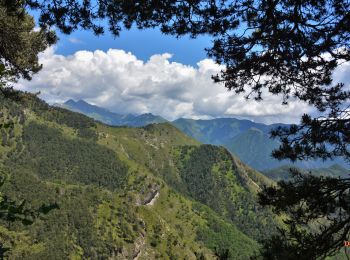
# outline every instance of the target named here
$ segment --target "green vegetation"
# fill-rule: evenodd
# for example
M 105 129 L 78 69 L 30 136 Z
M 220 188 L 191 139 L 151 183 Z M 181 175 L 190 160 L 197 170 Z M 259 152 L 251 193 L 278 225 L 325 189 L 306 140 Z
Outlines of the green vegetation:
M 290 164 L 287 160 L 278 161 L 271 156 L 272 152 L 279 147 L 280 142 L 270 138 L 270 130 L 282 124 L 267 125 L 246 120 L 242 120 L 233 118 L 221 118 L 209 120 L 196 120 L 180 118 L 170 123 L 187 135 L 201 142 L 216 145 L 221 145 L 237 156 L 246 164 L 258 170 L 266 172 L 277 167 L 284 168 L 286 164 Z M 91 105 L 81 100 L 77 102 L 70 100 L 59 106 L 84 114 L 101 122 L 111 125 L 119 126 L 123 125 L 127 126 L 138 127 L 149 124 L 166 122 L 166 120 L 151 114 L 145 114 L 138 116 L 116 114 L 102 108 Z M 339 158 L 335 158 L 331 161 L 314 160 L 306 161 L 299 161 L 294 164 L 294 167 L 298 167 L 304 169 L 315 169 L 321 167 L 325 168 L 330 167 L 335 163 L 343 167 L 347 167 L 347 162 Z
M 227 222 L 219 218 L 213 214 L 206 208 L 199 203 L 195 205 L 197 210 L 206 214 L 207 225 L 201 225 L 197 232 L 197 239 L 204 242 L 207 247 L 214 251 L 217 256 L 224 258 L 225 253 L 227 258 L 228 259 L 248 259 L 251 255 L 252 248 L 257 248 L 260 246 L 254 241 L 246 236 L 242 236 L 239 231 Z M 236 243 L 232 243 L 231 241 L 236 241 Z M 238 236 L 241 239 L 237 240 Z
M 31 122 L 24 127 L 22 138 L 25 149 L 21 151 L 14 151 L 20 154 L 12 158 L 23 167 L 35 172 L 41 177 L 48 180 L 59 180 L 68 182 L 88 184 L 93 184 L 111 189 L 121 188 L 126 182 L 127 168 L 115 155 L 113 151 L 90 141 L 77 139 L 66 139 L 60 131 L 34 122 Z
M 185 187 L 185 194 L 187 194 L 192 198 L 206 205 L 225 218 L 233 222 L 239 229 L 252 238 L 260 240 L 270 236 L 275 230 L 274 216 L 267 210 L 262 209 L 256 202 L 253 190 L 249 185 L 246 178 L 250 179 L 257 186 L 268 183 L 255 182 L 247 176 L 237 166 L 231 154 L 225 148 L 209 145 L 203 145 L 198 147 L 186 146 L 182 146 L 176 151 L 177 157 L 176 163 L 181 177 L 183 187 Z
M 233 118 L 220 118 L 209 120 L 195 120 L 181 118 L 172 122 L 176 127 L 191 137 L 204 143 L 216 145 L 222 145 L 232 153 L 237 156 L 246 164 L 260 171 L 266 171 L 277 167 L 281 167 L 291 162 L 284 160 L 280 161 L 272 157 L 272 152 L 280 146 L 280 140 L 271 139 L 270 135 L 270 131 L 279 126 L 289 126 L 287 125 L 279 124 L 267 125 L 246 120 L 242 120 Z M 346 161 L 338 157 L 336 157 L 331 160 L 324 161 L 320 160 L 296 161 L 294 166 L 305 169 L 312 168 L 329 167 L 335 163 L 344 167 L 348 166 Z
M 317 118 L 304 114 L 299 125 L 275 128 L 271 135 L 280 139 L 281 146 L 272 153 L 276 159 L 305 160 L 318 158 L 323 160 L 339 157 L 349 161 L 349 130 L 350 124 L 348 106 L 350 92 L 344 83 L 333 79 L 335 68 L 350 60 L 349 35 L 349 1 L 262 1 L 240 0 L 228 4 L 224 1 L 167 1 L 161 4 L 157 1 L 133 1 L 127 4 L 123 1 L 53 1 L 30 0 L 26 1 L 0 1 L 0 90 L 4 95 L 3 86 L 22 77 L 28 79 L 42 67 L 38 63 L 38 54 L 56 39 L 47 29 L 54 26 L 67 35 L 77 29 L 90 29 L 97 35 L 104 33 L 104 24 L 108 24 L 109 30 L 117 37 L 122 29 L 129 29 L 136 25 L 138 29 L 159 27 L 162 32 L 179 37 L 188 34 L 193 38 L 202 35 L 213 36 L 213 47 L 207 49 L 208 55 L 225 68 L 218 74 L 213 76 L 214 81 L 223 83 L 225 87 L 238 93 L 248 92 L 247 98 L 263 99 L 264 89 L 271 94 L 282 96 L 282 103 L 287 104 L 291 96 L 318 109 Z M 280 181 L 277 186 L 264 188 L 259 197 L 259 204 L 272 207 L 277 214 L 286 215 L 286 229 L 280 229 L 278 234 L 265 242 L 260 255 L 265 259 L 316 259 L 334 255 L 348 238 L 350 230 L 350 217 L 349 198 L 350 180 L 302 174 L 295 169 L 293 181 Z M 80 209 L 72 210 L 67 204 L 61 212 L 68 221 L 57 230 L 43 246 L 37 238 L 41 233 L 36 229 L 23 228 L 12 220 L 4 231 L 20 249 L 11 249 L 9 258 L 24 258 L 28 252 L 37 256 L 46 251 L 40 258 L 113 258 L 120 253 L 119 258 L 139 258 L 144 240 L 137 244 L 133 236 L 123 236 L 125 243 L 135 244 L 133 255 L 125 252 L 126 245 L 117 244 L 117 251 L 103 247 L 96 238 L 98 233 L 93 230 L 91 223 L 95 217 L 83 196 Z M 88 181 L 74 183 L 76 175 L 66 184 L 44 179 L 32 169 L 18 169 L 13 156 L 21 153 L 32 140 L 25 137 L 27 125 L 45 119 L 32 114 L 27 122 L 10 117 L 7 116 L 1 123 L 2 152 L 1 167 L 10 172 L 9 193 L 18 187 L 14 185 L 17 176 L 21 176 L 19 182 L 29 176 L 34 181 L 36 176 L 43 185 L 75 185 L 77 189 L 96 188 L 95 180 L 87 173 Z M 172 251 L 170 244 L 166 245 L 167 251 L 162 250 L 163 239 L 169 230 L 161 223 L 155 223 L 146 229 L 151 231 L 150 245 L 154 248 L 155 254 L 146 253 L 148 258 L 190 258 L 186 252 Z M 156 170 L 156 178 L 163 178 L 168 184 L 173 163 L 171 159 L 165 164 L 153 159 L 154 151 L 150 152 L 143 169 Z M 67 126 L 62 130 L 72 139 L 84 137 L 96 142 L 91 134 L 91 129 L 80 128 L 77 136 L 70 134 L 76 130 Z M 34 30 L 34 23 L 25 8 L 39 10 L 40 31 Z M 47 251 L 50 244 L 68 226 L 68 230 L 53 250 Z M 235 257 L 229 248 L 214 252 L 220 258 Z M 220 165 L 213 164 L 211 173 L 220 177 L 224 174 Z M 154 186 L 149 183 L 150 193 L 159 196 L 160 188 L 167 185 Z M 123 234 L 130 234 L 129 225 L 122 224 L 121 216 L 118 220 Z M 177 168 L 180 172 L 173 180 L 176 186 L 182 172 L 186 168 L 186 164 Z M 100 184 L 97 193 L 114 194 Z M 209 181 L 207 166 L 200 175 Z M 35 236 L 34 244 L 29 242 L 26 232 Z M 138 176 L 137 172 L 129 173 L 134 177 L 126 183 L 131 184 Z M 195 251 L 196 258 L 205 258 L 204 252 Z M 47 146 L 38 146 L 38 154 L 42 154 L 41 147 L 48 153 Z M 173 237 L 167 236 L 174 246 L 179 244 Z M 148 143 L 161 152 L 166 152 L 152 142 Z M 194 246 L 183 243 L 183 247 L 192 250 Z M 57 217 L 53 226 L 64 221 Z M 15 195 L 19 195 L 26 187 L 21 187 Z M 129 162 L 130 170 L 138 164 Z M 66 162 L 66 158 L 51 163 Z M 147 202 L 136 206 L 149 206 Z M 74 191 L 69 198 L 76 198 Z M 55 124 L 49 124 L 49 128 L 55 128 Z M 37 186 L 36 192 L 44 190 Z M 132 230 L 139 231 L 136 224 Z M 26 115 L 32 111 L 21 111 Z M 193 192 L 195 196 L 204 194 Z M 155 202 L 152 194 L 150 202 Z M 242 34 L 242 28 L 248 26 Z
M 20 205 L 29 213 L 39 209 L 47 213 L 39 216 L 29 225 L 18 219 L 11 221 L 4 219 L 0 220 L 0 243 L 9 250 L 4 252 L 4 259 L 59 259 L 112 258 L 131 259 L 137 256 L 141 259 L 213 259 L 226 256 L 230 259 L 245 259 L 259 250 L 258 240 L 274 230 L 273 220 L 264 230 L 255 228 L 267 224 L 266 218 L 273 217 L 270 212 L 258 210 L 255 195 L 261 185 L 271 183 L 264 176 L 245 166 L 223 148 L 199 144 L 168 123 L 151 125 L 139 128 L 110 127 L 96 122 L 80 114 L 49 106 L 31 94 L 7 90 L 6 95 L 0 95 L 1 116 L 0 122 L 3 126 L 0 165 L 2 172 L 6 173 L 6 180 L 0 190 L 10 200 Z
M 248 0 L 234 1 L 228 4 L 224 1 L 145 1 L 132 1 L 126 5 L 124 1 L 59 1 L 30 0 L 26 1 L 0 1 L 0 57 L 0 91 L 4 85 L 21 77 L 28 79 L 40 69 L 37 56 L 50 42 L 54 42 L 54 37 L 47 37 L 47 28 L 55 27 L 67 34 L 81 28 L 91 30 L 97 35 L 103 34 L 105 23 L 113 36 L 119 36 L 121 29 L 130 29 L 135 25 L 140 29 L 159 27 L 162 33 L 179 37 L 187 34 L 194 38 L 204 34 L 212 37 L 213 46 L 207 49 L 208 55 L 225 68 L 213 78 L 215 82 L 223 83 L 225 87 L 238 93 L 247 93 L 246 97 L 261 101 L 266 93 L 282 96 L 282 103 L 287 104 L 292 97 L 317 109 L 316 117 L 304 114 L 299 125 L 277 128 L 270 134 L 281 141 L 279 149 L 273 152 L 274 158 L 294 161 L 318 158 L 322 160 L 340 157 L 349 162 L 349 130 L 350 124 L 348 106 L 350 94 L 346 84 L 333 78 L 335 69 L 350 59 L 349 36 L 349 2 L 342 0 L 318 1 L 254 1 Z M 277 214 L 287 215 L 286 229 L 280 229 L 278 235 L 265 242 L 260 255 L 265 259 L 323 259 L 336 253 L 348 239 L 350 230 L 350 216 L 349 199 L 350 179 L 346 179 L 300 174 L 295 169 L 293 181 L 282 181 L 273 187 L 264 188 L 259 197 L 259 204 L 272 207 Z M 14 121 L 2 124 L 8 131 L 1 132 L 3 154 L 11 159 L 13 146 L 21 144 L 21 134 Z M 40 32 L 35 32 L 33 20 L 26 12 L 26 7 L 39 11 Z M 156 159 L 145 167 L 170 170 L 172 163 L 160 164 Z M 94 247 L 83 251 L 84 241 L 76 248 L 79 256 L 85 256 L 84 251 L 98 257 Z M 161 224 L 156 224 L 152 230 L 156 241 L 163 237 Z M 215 253 L 220 258 L 229 258 L 229 249 Z M 159 250 L 155 258 L 165 258 L 163 251 Z M 171 251 L 165 254 L 170 258 L 177 258 Z M 128 258 L 138 258 L 141 250 L 136 253 Z M 164 177 L 164 172 L 158 171 L 157 176 Z M 72 239 L 79 242 L 80 233 Z M 157 249 L 158 243 L 152 242 L 151 246 Z M 82 225 L 82 230 L 90 230 L 87 226 Z

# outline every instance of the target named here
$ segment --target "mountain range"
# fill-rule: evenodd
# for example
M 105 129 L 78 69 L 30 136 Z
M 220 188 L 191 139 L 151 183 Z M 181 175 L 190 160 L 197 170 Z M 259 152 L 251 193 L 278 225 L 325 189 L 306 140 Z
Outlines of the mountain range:
M 71 99 L 62 104 L 54 104 L 60 107 L 69 109 L 69 110 L 81 113 L 109 125 L 120 126 L 126 126 L 137 127 L 144 126 L 148 124 L 157 123 L 163 123 L 168 121 L 160 116 L 156 116 L 150 113 L 140 115 L 136 115 L 130 114 L 124 115 L 116 113 L 111 112 L 103 108 L 97 107 L 99 106 L 92 105 L 82 100 L 75 101 Z
M 6 259 L 221 259 L 248 259 L 259 250 L 259 242 L 274 233 L 281 221 L 267 208 L 261 208 L 257 202 L 257 193 L 263 185 L 272 185 L 273 181 L 249 167 L 223 147 L 203 144 L 185 134 L 169 123 L 152 124 L 142 127 L 114 127 L 101 123 L 81 114 L 62 108 L 50 106 L 32 94 L 8 90 L 0 93 L 0 123 L 1 127 L 0 150 L 0 177 L 4 181 L 0 189 L 2 194 L 28 212 L 46 209 L 50 205 L 58 205 L 54 209 L 46 211 L 43 215 L 32 214 L 23 219 L 0 218 L 0 242 L 7 250 L 3 253 Z
M 262 171 L 281 167 L 290 163 L 289 161 L 279 161 L 271 157 L 272 150 L 279 148 L 279 141 L 270 138 L 270 131 L 274 128 L 280 126 L 289 126 L 284 124 L 274 124 L 268 125 L 251 121 L 233 118 L 221 118 L 206 120 L 199 120 L 180 118 L 174 121 L 169 122 L 189 136 L 203 143 L 223 146 L 231 152 L 239 157 L 243 162 L 257 170 Z M 139 127 L 154 123 L 163 123 L 168 121 L 162 117 L 151 114 L 131 115 L 123 115 L 111 112 L 105 109 L 90 104 L 82 100 L 77 101 L 69 100 L 66 103 L 56 105 L 74 111 L 79 112 L 109 125 Z M 305 169 L 310 169 L 323 167 L 327 168 L 334 164 L 338 164 L 346 169 L 350 166 L 344 161 L 336 158 L 332 161 L 326 161 L 314 160 L 298 162 L 293 165 Z
M 17 214 L 24 212 L 21 218 L 10 215 L 0 217 L 0 242 L 4 259 L 131 259 L 135 260 L 162 259 L 249 259 L 258 253 L 260 243 L 275 233 L 283 223 L 283 218 L 277 216 L 268 208 L 259 206 L 257 193 L 264 186 L 275 185 L 274 181 L 248 166 L 222 146 L 204 144 L 190 137 L 168 122 L 147 125 L 142 127 L 112 126 L 104 124 L 82 114 L 59 107 L 50 106 L 33 94 L 6 89 L 0 93 L 0 186 L 1 198 L 15 205 L 20 205 L 20 211 L 11 211 Z M 333 173 L 339 173 L 341 169 L 335 168 Z

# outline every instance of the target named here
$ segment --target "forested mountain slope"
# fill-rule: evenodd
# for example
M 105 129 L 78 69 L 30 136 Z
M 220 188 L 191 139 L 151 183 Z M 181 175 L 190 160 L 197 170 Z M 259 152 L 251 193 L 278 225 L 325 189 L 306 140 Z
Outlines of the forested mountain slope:
M 288 161 L 278 161 L 271 156 L 272 151 L 279 147 L 279 141 L 270 138 L 270 131 L 278 126 L 283 126 L 283 124 L 276 124 L 268 125 L 247 120 L 232 118 L 221 118 L 206 120 L 197 120 L 181 118 L 170 123 L 189 136 L 205 144 L 221 145 L 225 147 L 232 153 L 239 157 L 244 163 L 260 171 L 264 171 L 284 166 L 291 163 Z M 162 123 L 167 122 L 164 118 L 152 114 L 130 115 L 126 115 L 118 114 L 88 103 L 82 100 L 77 101 L 69 100 L 64 103 L 55 105 L 74 111 L 79 112 L 106 124 L 118 126 L 128 126 L 139 127 L 154 123 Z M 309 161 L 296 162 L 295 166 L 305 169 L 311 168 L 328 167 L 335 163 L 347 168 L 350 166 L 343 160 L 336 158 L 332 161 L 311 160 Z
M 270 131 L 278 126 L 288 126 L 283 124 L 276 124 L 268 125 L 254 122 L 247 120 L 243 120 L 232 118 L 220 118 L 208 120 L 197 120 L 181 118 L 172 122 L 175 126 L 188 135 L 204 143 L 219 145 L 226 147 L 231 153 L 236 155 L 246 164 L 260 171 L 276 168 L 291 163 L 288 161 L 278 161 L 271 156 L 273 150 L 279 147 L 279 141 L 270 138 Z M 306 169 L 311 168 L 329 167 L 336 163 L 348 169 L 349 164 L 340 158 L 333 158 L 335 159 L 326 161 L 318 160 L 300 161 L 295 163 L 295 166 Z
M 102 259 L 106 258 L 117 259 L 213 259 L 226 256 L 230 259 L 246 259 L 259 249 L 258 241 L 275 231 L 275 222 L 272 213 L 259 207 L 254 195 L 261 185 L 272 183 L 269 179 L 246 166 L 221 147 L 203 145 L 190 138 L 168 123 L 147 126 L 142 128 L 110 127 L 97 122 L 83 115 L 60 108 L 49 106 L 32 94 L 6 90 L 0 96 L 1 113 L 0 118 L 1 131 L 0 160 L 1 174 L 6 180 L 0 191 L 19 203 L 25 200 L 24 207 L 34 210 L 46 205 L 57 204 L 58 208 L 51 210 L 45 215 L 35 218 L 31 225 L 18 221 L 0 220 L 0 241 L 7 250 L 4 258 L 15 259 Z

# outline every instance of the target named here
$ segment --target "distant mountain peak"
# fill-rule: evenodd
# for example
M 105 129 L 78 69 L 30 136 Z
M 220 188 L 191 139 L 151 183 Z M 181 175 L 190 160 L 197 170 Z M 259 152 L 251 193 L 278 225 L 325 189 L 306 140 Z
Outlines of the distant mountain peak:
M 63 107 L 86 115 L 94 118 L 94 119 L 110 125 L 128 126 L 139 127 L 144 126 L 150 124 L 167 122 L 167 120 L 160 116 L 149 113 L 142 114 L 138 115 L 134 115 L 130 114 L 124 115 L 112 112 L 106 109 L 89 103 L 81 99 L 77 101 L 72 100 L 74 99 L 68 99 L 63 105 Z
M 82 99 L 80 99 L 76 101 L 72 99 L 70 99 L 65 102 L 64 103 L 64 104 L 69 105 L 82 105 L 87 106 L 96 107 L 96 106 L 89 103 Z
M 72 99 L 70 99 L 64 102 L 65 105 L 69 105 L 76 104 L 76 102 Z

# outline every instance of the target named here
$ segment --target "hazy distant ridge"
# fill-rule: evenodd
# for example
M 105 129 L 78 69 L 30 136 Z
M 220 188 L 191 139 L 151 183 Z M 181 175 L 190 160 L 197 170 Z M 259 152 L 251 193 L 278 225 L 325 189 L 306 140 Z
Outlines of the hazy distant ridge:
M 153 123 L 163 123 L 168 121 L 160 116 L 154 115 L 150 113 L 140 115 L 136 115 L 130 114 L 124 115 L 112 112 L 105 109 L 88 103 L 82 100 L 75 101 L 71 99 L 62 104 L 55 104 L 58 106 L 66 108 L 73 111 L 82 113 L 97 120 L 110 125 L 126 126 L 130 126 L 135 127 L 144 126 Z
M 232 118 L 219 118 L 207 120 L 199 120 L 180 118 L 169 123 L 171 123 L 187 135 L 203 143 L 223 146 L 236 155 L 245 163 L 258 170 L 266 170 L 283 166 L 291 162 L 288 161 L 278 161 L 271 157 L 271 152 L 279 146 L 279 142 L 270 138 L 270 134 L 271 129 L 284 124 L 276 124 L 268 125 L 247 120 Z M 79 112 L 109 125 L 139 127 L 154 123 L 158 123 L 169 122 L 161 116 L 154 115 L 150 113 L 138 115 L 131 115 L 133 114 L 124 115 L 112 112 L 100 107 L 92 105 L 82 100 L 77 101 L 69 100 L 63 104 L 57 105 L 73 111 Z M 311 168 L 328 167 L 336 163 L 348 169 L 348 165 L 343 161 L 339 159 L 324 162 L 320 161 L 304 161 L 296 164 L 300 168 Z

